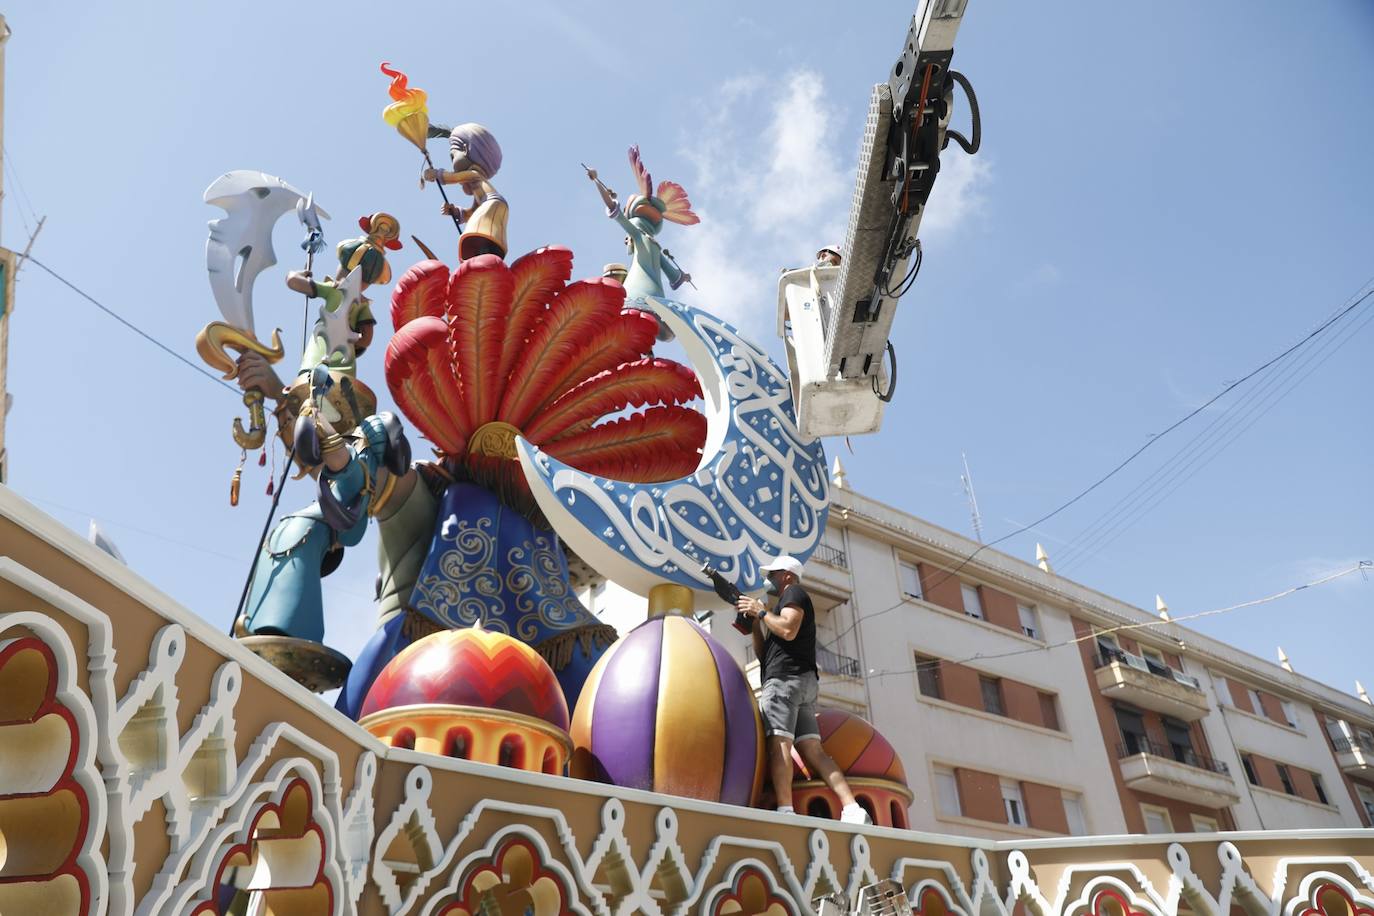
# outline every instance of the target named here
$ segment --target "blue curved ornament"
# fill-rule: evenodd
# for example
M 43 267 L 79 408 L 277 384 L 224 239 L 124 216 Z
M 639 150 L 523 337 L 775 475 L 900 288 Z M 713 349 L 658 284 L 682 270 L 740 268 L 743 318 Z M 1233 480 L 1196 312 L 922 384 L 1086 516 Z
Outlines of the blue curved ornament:
M 707 563 L 746 593 L 764 586 L 759 565 L 782 553 L 805 560 L 817 545 L 828 512 L 829 482 L 821 441 L 804 439 L 798 430 L 788 377 L 766 354 L 727 323 L 703 310 L 671 300 L 646 297 L 625 304 L 655 312 L 674 332 L 696 370 L 704 395 L 708 428 L 702 461 L 694 475 L 654 485 L 625 483 L 581 472 L 547 455 L 520 437 L 516 442 L 523 471 L 541 509 L 566 543 L 598 572 L 641 595 L 664 580 L 709 592 L 710 582 L 699 570 Z

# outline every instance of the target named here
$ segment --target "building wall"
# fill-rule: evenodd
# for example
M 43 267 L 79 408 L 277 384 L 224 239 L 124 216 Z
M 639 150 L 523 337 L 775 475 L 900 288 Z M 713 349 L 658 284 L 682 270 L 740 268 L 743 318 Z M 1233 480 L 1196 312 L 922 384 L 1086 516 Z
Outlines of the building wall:
M 1036 831 L 1063 832 L 1067 829 L 1061 795 L 1065 791 L 1081 795 L 1089 831 L 1101 833 L 1124 832 L 1090 700 L 1082 689 L 1082 675 L 1048 661 L 1043 641 L 1022 636 L 1014 597 L 1003 583 L 970 577 L 964 569 L 957 576 L 931 558 L 850 524 L 845 537 L 855 589 L 852 601 L 861 617 L 861 650 L 869 680 L 872 720 L 905 761 L 915 797 L 911 810 L 912 828 L 986 836 L 1034 835 Z M 921 695 L 916 655 L 954 661 L 981 653 L 993 657 L 965 664 L 942 664 L 943 699 Z M 936 765 L 954 769 L 960 784 L 961 815 L 940 812 L 929 776 Z M 1030 820 L 1029 829 L 1006 824 L 998 779 L 1020 783 Z M 1066 612 L 1046 605 L 1037 607 L 1043 640 L 1058 641 L 1071 633 Z M 979 675 L 1003 678 L 1004 716 L 984 712 Z M 925 601 L 903 597 L 898 566 L 900 560 L 917 560 Z M 980 621 L 965 614 L 960 582 L 977 586 L 986 619 Z M 1041 691 L 1056 695 L 1060 730 L 1045 729 L 1039 701 Z
M 817 605 L 817 642 L 863 678 L 822 674 L 822 703 L 866 716 L 888 740 L 905 763 L 913 799 L 908 818 L 913 829 L 992 838 L 1040 836 L 1072 830 L 1065 794 L 1077 797 L 1088 834 L 1142 833 L 1147 829 L 1142 806 L 1164 810 L 1175 833 L 1203 829 L 1269 829 L 1374 825 L 1358 795 L 1360 785 L 1374 793 L 1374 765 L 1354 774 L 1341 770 L 1323 720 L 1342 719 L 1374 732 L 1373 705 L 1000 552 L 986 549 L 964 562 L 980 545 L 850 490 L 835 489 L 824 551 L 809 561 L 806 581 Z M 1193 750 L 1228 766 L 1239 801 L 1220 809 L 1129 789 L 1121 777 L 1118 746 L 1122 740 L 1113 706 L 1096 684 L 1093 631 L 1124 628 L 1115 634 L 1122 651 L 1139 655 L 1146 646 L 1158 651 L 1167 667 L 1196 679 L 1207 700 L 1207 715 L 1188 726 Z M 584 590 L 583 599 L 598 617 L 625 633 L 645 617 L 645 601 L 611 584 Z M 698 597 L 698 610 L 715 610 L 706 626 L 758 682 L 749 639 L 730 628 L 734 612 L 710 595 Z M 935 660 L 940 697 L 922 695 L 917 655 Z M 943 811 L 938 796 L 936 772 L 953 774 L 959 811 Z M 986 711 L 980 678 L 1001 679 L 1002 714 Z M 1024 808 L 1025 826 L 1008 823 L 1003 789 L 1014 786 Z M 1141 709 L 1149 740 L 1166 746 L 1160 713 Z M 1017 604 L 1034 606 L 1038 639 L 1023 635 Z M 902 563 L 915 565 L 922 597 L 904 595 Z M 964 584 L 973 587 L 984 619 L 966 614 Z M 1251 754 L 1259 785 L 1248 783 L 1241 754 Z M 1056 724 L 1045 716 L 1040 695 L 1052 694 Z M 1289 795 L 1277 774 L 1280 762 L 1288 766 L 1293 792 Z M 1327 801 L 1318 800 L 1313 774 L 1321 780 Z

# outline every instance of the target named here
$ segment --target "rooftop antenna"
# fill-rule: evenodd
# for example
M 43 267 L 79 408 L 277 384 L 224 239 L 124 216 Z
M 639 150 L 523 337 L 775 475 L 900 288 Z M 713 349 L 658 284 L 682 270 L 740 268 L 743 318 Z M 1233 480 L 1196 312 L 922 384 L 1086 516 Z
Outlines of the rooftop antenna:
M 979 543 L 983 543 L 982 521 L 967 460 L 966 453 L 961 453 L 964 471 L 961 479 L 970 508 L 972 524 L 976 539 Z

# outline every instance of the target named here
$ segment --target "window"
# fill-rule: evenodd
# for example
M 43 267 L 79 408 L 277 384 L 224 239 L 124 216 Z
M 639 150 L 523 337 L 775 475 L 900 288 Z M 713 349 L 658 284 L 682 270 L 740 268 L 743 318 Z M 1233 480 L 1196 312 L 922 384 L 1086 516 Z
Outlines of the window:
M 1017 607 L 1021 630 L 1023 634 L 1033 639 L 1041 639 L 1035 607 L 1018 603 Z
M 918 687 L 921 695 L 938 699 L 943 699 L 943 687 L 940 667 L 940 660 L 936 658 L 918 654 L 915 656 L 918 678 Z
M 961 583 L 961 589 L 965 614 L 978 619 L 985 619 L 978 587 L 970 584 Z
M 1117 706 L 1115 712 L 1118 726 L 1122 736 L 1124 753 L 1128 754 L 1147 753 L 1151 750 L 1142 715 L 1135 710 Z
M 1294 704 L 1287 700 L 1282 700 L 1281 703 L 1282 710 L 1287 724 L 1294 729 L 1298 729 L 1298 720 L 1296 708 Z
M 997 715 L 1005 715 L 1002 694 L 1001 679 L 979 676 L 984 711 Z
M 1252 757 L 1248 754 L 1241 754 L 1241 760 L 1246 776 L 1248 782 L 1253 785 L 1259 786 L 1260 782 L 1257 776 Z
M 1115 637 L 1110 635 L 1100 634 L 1096 638 L 1096 642 L 1098 649 L 1098 653 L 1104 662 L 1122 659 L 1123 655 L 1122 651 Z
M 1265 714 L 1264 707 L 1259 692 L 1253 688 L 1245 688 L 1253 712 L 1257 715 L 1264 716 Z
M 1226 679 L 1221 675 L 1214 672 L 1210 672 L 1211 679 L 1215 687 L 1218 698 L 1222 704 L 1234 706 Z
M 1053 693 L 1039 692 L 1039 700 L 1043 727 L 1059 731 L 1061 727 L 1058 715 L 1056 698 Z
M 1330 804 L 1324 788 L 1320 774 L 1312 772 L 1310 776 L 1315 792 L 1319 801 L 1323 804 Z
M 1347 737 L 1348 724 L 1342 720 L 1332 719 L 1325 719 L 1325 727 L 1329 738 L 1334 742 L 1345 740 Z
M 1218 821 L 1214 818 L 1194 814 L 1190 816 L 1194 832 L 1218 832 L 1219 828 Z
M 1065 792 L 1062 797 L 1066 821 L 1068 826 L 1069 834 L 1075 836 L 1082 836 L 1088 833 L 1085 816 L 1083 810 L 1081 796 L 1077 794 Z
M 1374 790 L 1364 784 L 1356 783 L 1355 787 L 1365 812 L 1366 818 L 1372 823 L 1374 823 Z
M 959 796 L 957 781 L 952 770 L 937 765 L 934 769 L 934 781 L 937 807 L 940 813 L 949 816 L 959 816 L 962 812 Z
M 1197 761 L 1192 745 L 1192 736 L 1187 724 L 1168 718 L 1163 718 L 1162 722 L 1170 750 L 1175 760 L 1191 765 L 1196 765 Z
M 1153 834 L 1164 834 L 1173 832 L 1170 816 L 1167 810 L 1160 807 L 1142 804 L 1141 809 L 1145 825 L 1146 833 Z
M 898 565 L 901 592 L 906 597 L 922 600 L 924 597 L 918 567 L 914 564 L 900 561 Z
M 1296 795 L 1297 793 L 1293 783 L 1287 766 L 1283 764 L 1277 764 L 1276 768 L 1285 793 L 1292 795 Z
M 1172 678 L 1172 670 L 1166 662 L 1162 653 L 1155 649 L 1142 646 L 1140 650 L 1149 671 L 1157 676 Z
M 1027 826 L 1024 802 L 1019 783 L 1008 780 L 1001 780 L 1001 791 L 1007 823 L 1018 826 Z

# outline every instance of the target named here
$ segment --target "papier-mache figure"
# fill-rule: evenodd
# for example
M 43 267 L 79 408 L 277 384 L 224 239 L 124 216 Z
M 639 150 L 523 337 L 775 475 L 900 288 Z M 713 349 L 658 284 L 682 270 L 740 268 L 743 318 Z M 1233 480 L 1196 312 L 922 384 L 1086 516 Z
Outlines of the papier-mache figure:
M 333 381 L 329 370 L 321 365 L 311 372 L 312 401 L 304 406 L 295 431 L 297 455 L 304 465 L 318 468 L 318 500 L 303 509 L 283 517 L 270 534 L 258 556 L 240 630 L 248 635 L 281 637 L 320 642 L 324 636 L 321 578 L 337 567 L 345 547 L 356 545 L 363 537 L 370 517 L 376 514 L 396 492 L 398 479 L 412 477 L 410 448 L 399 420 L 388 412 L 366 417 L 351 434 L 340 434 L 316 408 Z
M 469 208 L 446 202 L 441 208 L 441 213 L 457 216 L 465 225 L 459 240 L 459 261 L 467 260 L 482 254 L 494 254 L 504 259 L 507 251 L 507 229 L 509 210 L 507 203 L 491 183 L 502 163 L 502 151 L 494 136 L 481 124 L 465 123 L 451 129 L 449 133 L 452 170 L 426 168 L 422 174 L 422 180 L 442 183 L 446 185 L 457 184 L 474 200 Z
M 693 212 L 687 193 L 681 185 L 670 181 L 660 182 L 655 193 L 650 174 L 643 164 L 638 147 L 629 148 L 629 159 L 636 178 L 637 193 L 631 196 L 622 211 L 615 192 L 600 181 L 595 170 L 587 169 L 588 176 L 596 184 L 607 209 L 607 215 L 618 222 L 627 232 L 627 244 L 632 259 L 624 285 L 629 299 L 651 296 L 663 298 L 665 294 L 661 277 L 666 275 L 673 290 L 692 280 L 667 253 L 657 238 L 664 220 L 684 225 L 694 225 L 700 222 L 699 216 Z
M 359 223 L 366 235 L 339 243 L 336 250 L 340 266 L 332 279 L 315 280 L 308 271 L 292 271 L 285 282 L 290 289 L 324 300 L 319 317 L 302 356 L 300 373 L 306 373 L 321 363 L 352 378 L 356 378 L 356 359 L 371 345 L 376 320 L 372 313 L 369 300 L 362 292 L 372 285 L 390 283 L 391 271 L 384 251 L 401 249 L 399 222 L 390 214 L 379 212 L 360 218 Z

